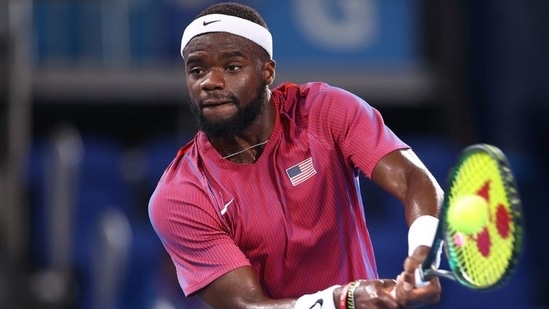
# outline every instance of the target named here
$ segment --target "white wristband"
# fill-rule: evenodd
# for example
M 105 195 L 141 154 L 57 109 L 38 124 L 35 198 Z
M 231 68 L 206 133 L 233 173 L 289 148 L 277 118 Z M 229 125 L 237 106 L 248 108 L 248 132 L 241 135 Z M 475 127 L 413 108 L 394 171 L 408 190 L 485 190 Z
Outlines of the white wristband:
M 340 285 L 334 285 L 324 290 L 317 292 L 313 294 L 307 294 L 300 297 L 297 300 L 294 307 L 296 309 L 308 309 L 313 308 L 332 309 L 336 309 L 334 301 L 333 293 L 336 288 L 340 287 Z
M 436 233 L 438 227 L 439 219 L 433 216 L 427 215 L 416 218 L 410 226 L 408 233 L 408 255 L 411 256 L 416 248 L 422 245 L 430 247 L 432 246 Z M 434 266 L 438 268 L 440 261 L 441 248 L 440 246 L 438 253 Z

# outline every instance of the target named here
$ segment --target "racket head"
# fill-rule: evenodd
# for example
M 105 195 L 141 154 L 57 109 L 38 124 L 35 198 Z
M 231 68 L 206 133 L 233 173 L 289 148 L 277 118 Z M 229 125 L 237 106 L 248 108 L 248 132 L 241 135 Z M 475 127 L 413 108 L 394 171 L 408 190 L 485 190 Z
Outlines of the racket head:
M 446 194 L 440 211 L 439 237 L 443 240 L 445 253 L 450 267 L 456 279 L 462 284 L 472 289 L 481 290 L 489 290 L 502 286 L 512 275 L 519 261 L 523 244 L 524 224 L 522 208 L 519 194 L 508 160 L 500 149 L 492 145 L 486 144 L 475 144 L 464 149 L 459 156 L 457 161 L 448 176 Z M 447 214 L 449 206 L 462 196 L 475 194 L 485 199 L 487 203 L 488 221 L 481 231 L 474 234 L 466 235 L 455 230 L 448 221 Z

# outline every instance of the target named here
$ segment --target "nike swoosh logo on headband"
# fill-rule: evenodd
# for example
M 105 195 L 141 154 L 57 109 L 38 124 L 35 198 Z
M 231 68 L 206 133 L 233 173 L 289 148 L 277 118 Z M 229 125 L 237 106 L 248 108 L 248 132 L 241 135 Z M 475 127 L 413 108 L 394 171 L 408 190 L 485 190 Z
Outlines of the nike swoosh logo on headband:
M 204 20 L 203 22 L 203 26 L 206 26 L 212 23 L 218 22 L 222 20 L 216 20 L 208 21 L 208 22 Z

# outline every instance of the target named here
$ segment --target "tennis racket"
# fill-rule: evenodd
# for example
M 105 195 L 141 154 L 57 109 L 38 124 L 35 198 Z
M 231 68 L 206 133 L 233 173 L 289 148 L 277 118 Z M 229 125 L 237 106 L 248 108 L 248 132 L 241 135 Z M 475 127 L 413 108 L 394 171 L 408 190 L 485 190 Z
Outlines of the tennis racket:
M 475 144 L 464 149 L 460 154 L 448 177 L 445 195 L 439 217 L 439 222 L 433 244 L 424 263 L 416 272 L 416 286 L 424 286 L 431 277 L 438 276 L 454 280 L 469 288 L 477 290 L 489 290 L 502 286 L 512 274 L 518 263 L 523 244 L 523 235 L 524 231 L 522 207 L 518 192 L 510 166 L 503 152 L 495 146 L 486 144 Z M 466 235 L 456 230 L 449 223 L 447 218 L 449 206 L 461 197 L 467 195 L 478 195 L 487 201 L 488 221 L 480 232 Z M 451 270 L 437 270 L 432 267 L 442 244 Z

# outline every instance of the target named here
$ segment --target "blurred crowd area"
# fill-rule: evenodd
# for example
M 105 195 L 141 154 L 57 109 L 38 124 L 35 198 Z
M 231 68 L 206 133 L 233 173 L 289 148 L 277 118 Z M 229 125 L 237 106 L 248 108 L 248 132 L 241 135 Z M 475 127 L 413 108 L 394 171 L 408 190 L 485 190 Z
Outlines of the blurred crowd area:
M 0 0 L 0 269 L 0 308 L 164 309 L 181 308 L 208 308 L 195 298 L 185 298 L 177 282 L 173 265 L 151 227 L 147 213 L 148 201 L 160 176 L 180 147 L 192 139 L 196 128 L 188 107 L 179 43 L 182 31 L 194 16 L 216 0 Z M 471 291 L 454 282 L 443 280 L 443 296 L 439 308 L 549 308 L 549 250 L 544 223 L 549 214 L 543 194 L 548 186 L 549 81 L 549 2 L 542 0 L 435 1 L 431 0 L 277 0 L 239 1 L 252 6 L 262 13 L 273 34 L 278 83 L 287 80 L 297 82 L 322 80 L 355 92 L 381 111 L 388 125 L 412 146 L 442 185 L 458 152 L 468 144 L 484 142 L 498 146 L 508 155 L 520 190 L 526 221 L 526 237 L 517 271 L 503 287 L 493 291 Z M 363 178 L 363 197 L 381 278 L 394 278 L 400 271 L 407 248 L 402 206 Z

